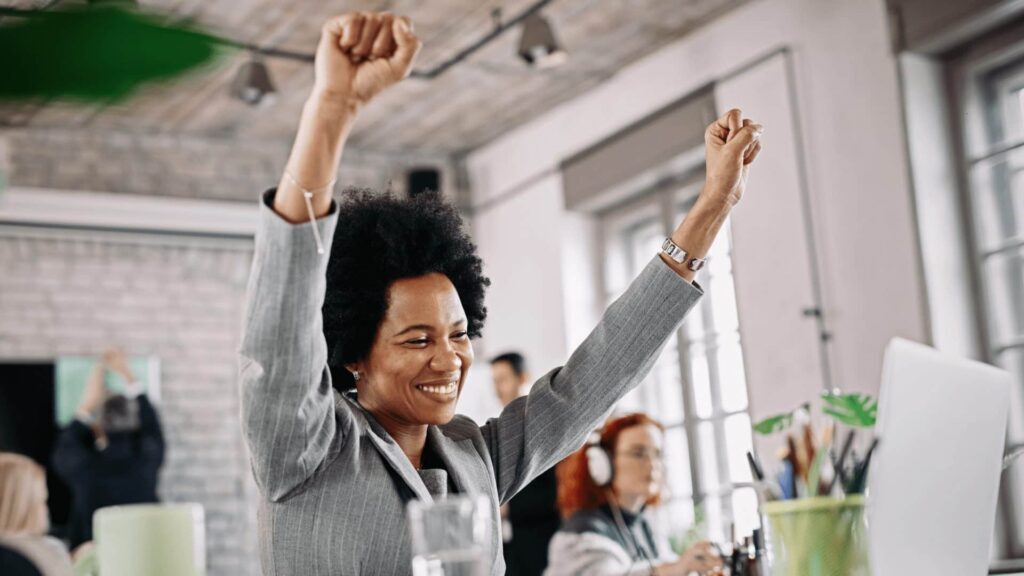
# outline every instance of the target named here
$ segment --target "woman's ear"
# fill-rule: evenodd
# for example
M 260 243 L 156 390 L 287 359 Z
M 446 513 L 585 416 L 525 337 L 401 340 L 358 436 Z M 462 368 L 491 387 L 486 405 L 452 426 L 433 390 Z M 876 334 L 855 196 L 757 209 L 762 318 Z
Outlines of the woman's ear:
M 358 382 L 363 373 L 361 369 L 361 363 L 356 362 L 354 363 L 349 363 L 344 365 L 345 369 L 349 371 L 352 375 L 354 380 Z

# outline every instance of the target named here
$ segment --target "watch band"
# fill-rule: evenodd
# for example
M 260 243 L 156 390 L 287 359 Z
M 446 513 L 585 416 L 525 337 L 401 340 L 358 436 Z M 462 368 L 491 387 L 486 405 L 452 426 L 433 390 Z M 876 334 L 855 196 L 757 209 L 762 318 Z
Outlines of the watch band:
M 687 269 L 696 272 L 703 268 L 706 263 L 706 258 L 691 258 L 688 253 L 673 242 L 670 238 L 666 238 L 662 245 L 662 250 L 670 259 L 679 264 L 684 264 Z

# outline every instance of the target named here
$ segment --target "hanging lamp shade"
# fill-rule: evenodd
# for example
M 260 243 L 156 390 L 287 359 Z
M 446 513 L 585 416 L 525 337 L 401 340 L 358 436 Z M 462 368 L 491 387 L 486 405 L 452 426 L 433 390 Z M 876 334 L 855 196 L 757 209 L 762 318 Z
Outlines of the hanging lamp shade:
M 252 106 L 256 106 L 262 103 L 267 103 L 276 94 L 276 89 L 271 79 L 266 65 L 262 60 L 253 59 L 242 64 L 235 76 L 230 87 L 230 94 Z
M 538 68 L 548 68 L 560 65 L 567 60 L 568 55 L 558 42 L 548 20 L 538 13 L 534 13 L 525 19 L 522 25 L 522 34 L 520 38 L 518 53 L 528 64 Z

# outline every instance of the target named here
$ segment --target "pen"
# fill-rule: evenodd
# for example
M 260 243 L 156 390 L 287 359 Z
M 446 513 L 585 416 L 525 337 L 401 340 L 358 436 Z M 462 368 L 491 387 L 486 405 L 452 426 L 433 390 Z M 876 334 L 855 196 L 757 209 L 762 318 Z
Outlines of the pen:
M 878 438 L 875 438 L 869 448 L 864 458 L 856 468 L 854 476 L 846 493 L 859 494 L 864 492 L 868 470 L 871 460 L 872 455 L 876 448 L 879 442 Z
M 850 430 L 845 440 L 838 459 L 833 458 L 833 466 L 835 470 L 835 474 L 828 487 L 827 495 L 831 493 L 837 481 L 837 479 L 844 490 L 848 483 L 844 468 L 846 460 L 852 447 L 856 433 L 854 430 Z
M 752 451 L 748 451 L 746 455 L 747 459 L 753 478 L 758 481 L 764 481 L 765 477 L 763 470 L 756 457 Z

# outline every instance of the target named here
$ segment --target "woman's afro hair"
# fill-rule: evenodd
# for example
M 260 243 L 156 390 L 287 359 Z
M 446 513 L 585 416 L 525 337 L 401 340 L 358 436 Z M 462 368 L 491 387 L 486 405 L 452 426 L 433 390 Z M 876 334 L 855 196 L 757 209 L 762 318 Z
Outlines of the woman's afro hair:
M 455 207 L 433 192 L 419 194 L 409 199 L 400 199 L 389 193 L 354 190 L 346 192 L 338 207 L 338 220 L 326 273 L 326 291 L 323 309 L 323 327 L 328 349 L 328 363 L 335 388 L 344 391 L 354 388 L 355 382 L 344 365 L 367 358 L 388 307 L 389 288 L 397 280 L 435 273 L 444 274 L 454 285 L 467 316 L 469 337 L 479 337 L 486 315 L 483 296 L 490 281 L 482 274 L 482 263 Z

